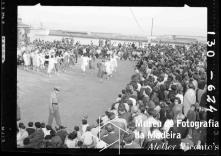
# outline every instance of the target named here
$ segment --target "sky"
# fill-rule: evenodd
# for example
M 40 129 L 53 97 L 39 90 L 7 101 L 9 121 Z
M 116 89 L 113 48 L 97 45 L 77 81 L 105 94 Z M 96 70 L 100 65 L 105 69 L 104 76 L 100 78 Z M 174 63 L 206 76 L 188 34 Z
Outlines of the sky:
M 34 27 L 39 27 L 41 22 L 45 28 L 50 29 L 54 29 L 74 31 L 95 32 L 114 33 L 118 33 L 128 35 L 136 35 L 147 36 L 151 34 L 151 30 L 152 20 L 153 18 L 153 35 L 177 35 L 200 36 L 206 36 L 207 32 L 207 8 L 198 7 L 96 7 L 90 6 L 86 7 L 80 6 L 42 6 L 39 5 L 35 6 L 18 6 L 18 17 L 22 18 L 23 23 L 28 24 Z

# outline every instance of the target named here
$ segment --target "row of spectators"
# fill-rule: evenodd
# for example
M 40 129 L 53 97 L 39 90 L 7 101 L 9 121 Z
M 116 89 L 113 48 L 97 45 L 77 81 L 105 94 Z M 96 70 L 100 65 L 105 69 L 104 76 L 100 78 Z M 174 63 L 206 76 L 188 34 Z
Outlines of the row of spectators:
M 178 119 L 187 122 L 206 121 L 206 98 L 207 78 L 206 71 L 207 67 L 206 60 L 206 45 L 198 44 L 193 44 L 187 48 L 183 46 L 177 46 L 173 47 L 168 45 L 160 45 L 150 46 L 148 50 L 137 63 L 134 76 L 132 75 L 131 80 L 118 96 L 116 100 L 112 105 L 97 121 L 96 126 L 87 122 L 87 117 L 82 118 L 82 125 L 73 127 L 73 131 L 68 133 L 65 127 L 54 128 L 39 122 L 35 122 L 35 128 L 30 128 L 33 124 L 29 123 L 27 128 L 22 122 L 18 126 L 17 140 L 19 147 L 40 148 L 102 148 L 104 147 L 115 148 L 119 147 L 118 135 L 120 130 L 120 142 L 121 148 L 149 148 L 153 143 L 163 147 L 163 144 L 173 145 L 176 148 L 181 148 L 181 143 L 187 143 L 190 145 L 202 145 L 206 143 L 206 136 L 207 132 L 205 127 L 183 127 L 177 125 Z M 171 135 L 165 138 L 161 135 L 165 133 L 170 134 L 180 134 L 181 137 L 175 137 Z M 149 126 L 138 126 L 138 123 L 142 123 Z

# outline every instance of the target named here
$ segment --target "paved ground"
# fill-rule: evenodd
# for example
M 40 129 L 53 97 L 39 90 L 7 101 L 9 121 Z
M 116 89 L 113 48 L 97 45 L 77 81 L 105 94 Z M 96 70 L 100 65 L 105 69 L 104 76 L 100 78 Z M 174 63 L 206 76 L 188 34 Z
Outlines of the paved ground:
M 75 66 L 71 70 L 66 73 L 60 73 L 59 75 L 49 78 L 46 74 L 42 73 L 38 73 L 33 71 L 25 71 L 19 68 L 18 69 L 17 77 L 20 89 L 18 91 L 21 96 L 20 102 L 21 108 L 21 114 L 22 122 L 26 123 L 29 121 L 38 121 L 47 123 L 48 115 L 48 106 L 50 95 L 50 91 L 53 86 L 57 86 L 61 88 L 60 97 L 60 110 L 61 118 L 63 125 L 68 127 L 68 130 L 72 130 L 75 125 L 80 125 L 81 121 L 83 115 L 87 114 L 89 118 L 89 123 L 95 123 L 95 121 L 99 115 L 103 114 L 106 109 L 108 109 L 117 96 L 129 81 L 131 76 L 133 72 L 134 63 L 129 61 L 118 61 L 118 67 L 117 71 L 110 80 L 106 80 L 101 83 L 96 76 L 97 71 L 93 70 L 88 71 L 85 75 L 80 71 L 79 63 Z

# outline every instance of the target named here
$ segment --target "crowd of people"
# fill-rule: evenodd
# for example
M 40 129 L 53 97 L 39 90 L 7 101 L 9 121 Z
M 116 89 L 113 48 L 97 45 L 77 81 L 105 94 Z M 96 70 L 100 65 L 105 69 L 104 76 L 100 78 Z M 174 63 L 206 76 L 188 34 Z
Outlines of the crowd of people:
M 207 138 L 207 131 L 205 127 L 184 127 L 176 123 L 180 120 L 183 122 L 200 121 L 207 121 L 206 102 L 207 78 L 206 49 L 206 45 L 198 43 L 187 46 L 180 46 L 162 45 L 158 44 L 146 47 L 140 50 L 137 49 L 138 55 L 133 55 L 133 52 L 125 54 L 120 50 L 120 46 L 112 50 L 122 59 L 138 60 L 135 69 L 135 74 L 131 76 L 131 80 L 121 92 L 107 111 L 97 119 L 95 124 L 88 123 L 87 116 L 83 117 L 81 125 L 73 126 L 73 131 L 68 132 L 64 126 L 53 127 L 44 123 L 36 122 L 29 122 L 27 128 L 21 121 L 18 125 L 17 138 L 17 143 L 18 147 L 29 148 L 102 148 L 106 147 L 111 148 L 119 148 L 118 134 L 120 130 L 120 144 L 121 148 L 150 148 L 152 144 L 157 144 L 157 146 L 163 148 L 163 144 L 173 145 L 175 149 L 183 148 L 182 143 L 186 143 L 189 145 L 202 145 L 206 144 Z M 74 48 L 64 49 L 68 51 L 73 51 L 77 50 L 74 61 L 78 61 L 76 55 L 86 56 L 87 53 L 80 54 L 79 46 L 74 46 Z M 164 133 L 172 134 L 173 133 L 180 134 L 180 137 L 162 137 Z M 51 49 L 46 45 L 50 45 L 51 43 L 44 42 L 44 48 L 41 47 L 41 51 L 46 51 Z M 106 55 L 94 53 L 96 58 L 100 57 L 104 59 Z M 38 40 L 36 45 L 43 44 Z M 139 126 L 141 123 L 148 126 Z M 53 47 L 58 44 L 52 44 L 51 47 Z M 97 50 L 95 47 L 95 51 L 99 51 L 99 46 Z M 59 51 L 56 47 L 54 51 Z M 37 51 L 39 52 L 37 45 Z
M 101 46 L 97 46 L 92 43 L 89 45 L 82 45 L 78 42 L 74 43 L 73 40 L 67 40 L 63 39 L 60 41 L 45 41 L 38 39 L 40 40 L 35 40 L 26 46 L 19 46 L 17 50 L 17 65 L 22 66 L 25 70 L 29 70 L 40 71 L 45 72 L 49 74 L 50 77 L 53 73 L 57 74 L 60 72 L 64 72 L 68 70 L 72 66 L 79 62 L 78 61 L 80 58 L 81 66 L 80 65 L 81 71 L 85 73 L 87 68 L 92 69 L 98 68 L 98 77 L 102 78 L 106 75 L 107 79 L 111 77 L 113 72 L 116 71 L 117 65 L 117 59 L 125 60 L 130 59 L 138 59 L 141 55 L 142 52 L 141 49 L 136 49 L 134 44 L 123 45 L 119 44 L 118 46 L 114 46 L 110 44 L 106 43 L 105 45 Z M 99 63 L 95 63 L 97 59 Z

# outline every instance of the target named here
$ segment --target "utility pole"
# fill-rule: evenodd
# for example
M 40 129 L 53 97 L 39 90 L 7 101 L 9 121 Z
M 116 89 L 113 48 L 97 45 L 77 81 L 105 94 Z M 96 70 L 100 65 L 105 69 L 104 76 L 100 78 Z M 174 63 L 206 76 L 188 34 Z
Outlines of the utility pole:
M 153 19 L 152 17 L 152 21 L 151 30 L 151 36 L 152 38 L 153 30 Z

